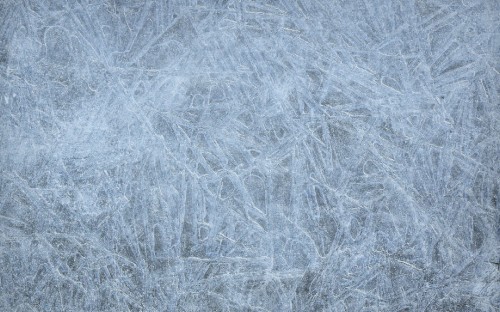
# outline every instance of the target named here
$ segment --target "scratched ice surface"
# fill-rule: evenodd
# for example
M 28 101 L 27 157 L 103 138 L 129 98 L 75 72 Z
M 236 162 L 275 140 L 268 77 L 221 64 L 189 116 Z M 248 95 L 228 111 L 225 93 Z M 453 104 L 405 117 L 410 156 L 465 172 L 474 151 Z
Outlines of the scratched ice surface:
M 128 0 L 91 1 L 1 0 L 0 9 L 0 311 L 484 311 L 497 311 L 500 307 L 500 72 L 500 3 L 495 0 L 336 1 L 318 0 L 246 1 L 150 1 Z

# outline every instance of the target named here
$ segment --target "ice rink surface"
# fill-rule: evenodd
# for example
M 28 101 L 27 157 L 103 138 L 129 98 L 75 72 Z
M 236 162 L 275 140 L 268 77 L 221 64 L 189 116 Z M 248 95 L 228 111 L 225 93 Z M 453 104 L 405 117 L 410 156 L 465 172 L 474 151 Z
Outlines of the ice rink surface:
M 92 1 L 0 0 L 0 311 L 256 311 L 431 311 L 500 311 L 500 2 L 496 0 L 408 0 L 154 1 L 122 0 Z

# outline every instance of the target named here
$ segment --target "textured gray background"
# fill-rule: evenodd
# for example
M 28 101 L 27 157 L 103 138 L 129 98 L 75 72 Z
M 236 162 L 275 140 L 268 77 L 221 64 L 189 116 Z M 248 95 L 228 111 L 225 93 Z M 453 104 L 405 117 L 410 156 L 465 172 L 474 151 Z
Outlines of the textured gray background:
M 500 125 L 500 60 L 499 0 L 334 1 L 318 0 L 249 1 L 146 1 L 128 0 L 90 1 L 0 0 L 0 311 L 498 311 L 500 304 L 500 231 L 499 227 Z

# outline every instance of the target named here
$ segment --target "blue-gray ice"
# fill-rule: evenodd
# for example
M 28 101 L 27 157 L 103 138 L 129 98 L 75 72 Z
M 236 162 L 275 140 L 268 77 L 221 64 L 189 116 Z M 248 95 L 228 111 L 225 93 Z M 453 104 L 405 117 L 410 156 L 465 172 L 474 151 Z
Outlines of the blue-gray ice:
M 336 0 L 214 1 L 77 0 L 0 0 L 0 311 L 274 311 L 500 311 L 500 2 L 496 0 Z

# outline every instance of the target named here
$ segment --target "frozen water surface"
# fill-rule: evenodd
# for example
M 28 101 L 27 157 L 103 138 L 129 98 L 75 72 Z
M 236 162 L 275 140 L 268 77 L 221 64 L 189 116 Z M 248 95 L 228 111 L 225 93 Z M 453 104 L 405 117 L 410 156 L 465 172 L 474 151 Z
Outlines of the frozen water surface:
M 128 0 L 91 1 L 1 0 L 0 9 L 0 311 L 497 311 L 500 307 L 500 196 L 500 3 L 496 0 L 343 1 L 339 0 L 225 1 L 150 1 Z

